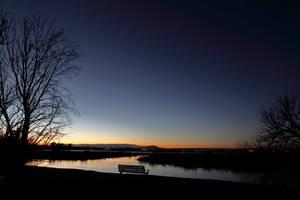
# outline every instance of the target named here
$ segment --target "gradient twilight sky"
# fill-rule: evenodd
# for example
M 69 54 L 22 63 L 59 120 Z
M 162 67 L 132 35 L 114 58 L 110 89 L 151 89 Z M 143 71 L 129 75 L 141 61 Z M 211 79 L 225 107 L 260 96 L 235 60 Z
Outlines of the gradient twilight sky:
M 31 0 L 6 0 L 3 5 L 6 10 L 18 16 L 22 16 L 38 12 L 43 16 L 56 18 L 56 26 L 64 28 L 66 35 L 78 42 L 85 56 L 76 62 L 83 67 L 83 72 L 69 84 L 69 88 L 76 97 L 75 99 L 80 116 L 75 116 L 73 125 L 68 136 L 62 142 L 83 143 L 130 143 L 162 146 L 163 147 L 234 147 L 241 141 L 256 132 L 258 127 L 257 114 L 261 107 L 272 102 L 275 97 L 288 89 L 300 90 L 300 6 L 296 3 L 286 3 L 286 1 L 238 1 L 146 0 Z

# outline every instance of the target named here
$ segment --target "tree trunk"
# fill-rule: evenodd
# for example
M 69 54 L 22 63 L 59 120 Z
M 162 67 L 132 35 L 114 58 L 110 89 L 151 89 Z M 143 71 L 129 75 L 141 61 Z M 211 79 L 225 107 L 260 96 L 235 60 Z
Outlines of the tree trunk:
M 21 141 L 22 144 L 27 144 L 28 142 L 28 137 L 29 131 L 30 121 L 28 117 L 27 120 L 25 116 L 25 119 L 22 132 Z
M 5 119 L 7 123 L 7 128 L 5 136 L 6 138 L 10 136 L 13 136 L 13 133 L 9 118 L 6 112 L 4 114 Z

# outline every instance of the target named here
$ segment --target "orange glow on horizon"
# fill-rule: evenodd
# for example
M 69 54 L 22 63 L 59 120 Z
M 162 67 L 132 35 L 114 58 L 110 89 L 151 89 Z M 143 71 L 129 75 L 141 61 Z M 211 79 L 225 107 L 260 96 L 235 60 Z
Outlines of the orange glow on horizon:
M 105 140 L 107 141 L 101 140 L 103 141 L 96 140 L 90 141 L 92 140 L 62 140 L 59 142 L 66 144 L 88 144 L 92 145 L 93 144 L 132 144 L 142 146 L 148 146 L 153 145 L 157 146 L 161 148 L 234 148 L 238 147 L 236 145 L 220 143 L 215 143 L 209 142 L 205 144 L 201 143 L 197 144 L 187 144 L 187 142 L 179 142 L 181 141 L 173 142 L 175 141 L 169 142 L 150 141 L 144 142 L 146 141 L 130 140 L 121 140 L 117 141 L 113 140 Z
M 111 128 L 106 128 L 106 127 L 88 131 L 87 128 L 78 129 L 75 131 L 70 131 L 70 134 L 65 135 L 62 139 L 56 142 L 67 144 L 130 144 L 143 146 L 147 146 L 154 145 L 163 148 L 237 148 L 238 146 L 237 140 L 241 138 L 223 137 L 224 136 L 219 137 L 213 136 L 216 135 L 211 133 L 212 137 L 208 137 L 207 134 L 194 134 L 189 137 L 181 133 L 183 131 L 161 132 L 156 132 L 137 130 L 129 130 L 125 129 L 119 130 L 115 130 Z
M 120 132 L 116 131 L 104 130 L 102 131 L 97 131 L 89 133 L 83 133 L 84 131 L 73 132 L 72 134 L 68 134 L 60 140 L 56 142 L 67 144 L 130 144 L 143 146 L 147 146 L 154 145 L 163 148 L 238 148 L 238 143 L 233 141 L 235 140 L 229 137 L 223 138 L 194 137 L 184 137 L 180 135 L 176 135 L 173 137 L 167 137 L 163 134 L 144 133 L 144 137 L 140 137 L 137 132 Z

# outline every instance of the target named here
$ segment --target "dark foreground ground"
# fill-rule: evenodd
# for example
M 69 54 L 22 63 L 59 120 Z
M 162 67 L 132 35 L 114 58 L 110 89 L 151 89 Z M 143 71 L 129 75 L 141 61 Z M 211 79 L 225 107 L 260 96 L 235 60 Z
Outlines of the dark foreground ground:
M 239 183 L 220 181 L 193 179 L 166 177 L 146 175 L 137 175 L 102 173 L 81 170 L 69 169 L 60 169 L 28 166 L 9 174 L 4 180 L 1 176 L 0 183 L 0 195 L 8 195 L 4 193 L 9 193 L 10 197 L 22 195 L 22 197 L 34 197 L 32 198 L 43 197 L 59 198 L 85 196 L 85 199 L 95 197 L 102 200 L 104 196 L 113 198 L 116 197 L 127 197 L 144 199 L 168 197 L 168 199 L 173 198 L 183 197 L 187 199 L 198 197 L 215 197 L 213 196 L 236 198 L 236 199 L 268 197 L 269 200 L 271 197 L 278 198 L 279 196 L 288 197 L 299 192 L 299 188 L 289 188 Z

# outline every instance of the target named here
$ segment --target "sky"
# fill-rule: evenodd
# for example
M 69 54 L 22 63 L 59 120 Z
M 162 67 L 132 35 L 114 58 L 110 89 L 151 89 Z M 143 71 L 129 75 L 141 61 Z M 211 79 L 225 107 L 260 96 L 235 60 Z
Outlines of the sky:
M 4 9 L 19 17 L 36 13 L 55 19 L 56 26 L 64 29 L 66 36 L 77 42 L 85 56 L 75 62 L 82 67 L 81 73 L 66 85 L 75 96 L 75 104 L 81 116 L 74 116 L 72 127 L 68 128 L 68 135 L 60 142 L 71 143 L 125 143 L 145 145 L 157 145 L 161 147 L 204 147 L 219 148 L 238 147 L 238 144 L 256 133 L 260 125 L 258 121 L 258 113 L 260 109 L 272 103 L 275 97 L 288 90 L 300 91 L 300 19 L 299 4 L 295 1 L 237 1 L 147 0 L 143 1 L 137 0 L 42 0 L 5 0 Z

